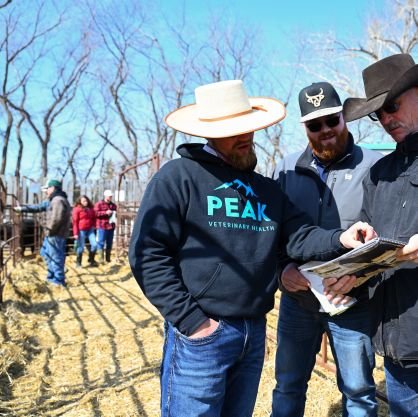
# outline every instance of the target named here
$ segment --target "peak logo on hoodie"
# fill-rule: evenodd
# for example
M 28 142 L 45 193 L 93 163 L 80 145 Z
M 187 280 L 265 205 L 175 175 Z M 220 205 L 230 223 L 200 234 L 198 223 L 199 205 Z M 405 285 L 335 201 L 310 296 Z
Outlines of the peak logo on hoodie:
M 231 182 L 222 184 L 222 185 L 216 188 L 215 189 L 215 190 L 231 188 L 234 188 L 238 190 L 241 188 L 244 188 L 247 197 L 248 196 L 257 197 L 257 196 L 252 189 L 252 188 L 249 184 L 248 186 L 244 184 L 241 180 L 237 179 L 236 179 Z
M 207 195 L 207 216 L 213 216 L 230 218 L 251 219 L 258 222 L 266 221 L 268 222 L 272 220 L 265 214 L 265 212 L 267 205 L 257 201 L 257 195 L 254 191 L 251 186 L 244 183 L 239 179 L 236 179 L 231 182 L 224 183 L 214 189 L 214 191 L 231 188 L 237 190 L 244 189 L 246 197 L 253 197 L 252 201 L 248 199 L 244 199 L 239 192 L 236 197 L 227 197 L 221 198 L 214 195 Z

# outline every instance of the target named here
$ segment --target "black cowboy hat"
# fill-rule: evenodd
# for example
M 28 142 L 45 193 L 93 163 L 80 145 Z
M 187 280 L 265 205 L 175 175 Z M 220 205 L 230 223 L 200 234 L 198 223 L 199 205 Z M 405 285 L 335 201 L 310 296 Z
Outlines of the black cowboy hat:
M 383 59 L 375 63 L 364 69 L 362 73 L 366 98 L 349 98 L 344 101 L 343 110 L 344 117 L 347 122 L 356 120 L 377 110 L 396 98 L 411 87 L 418 86 L 418 68 L 413 59 L 409 54 L 396 54 Z

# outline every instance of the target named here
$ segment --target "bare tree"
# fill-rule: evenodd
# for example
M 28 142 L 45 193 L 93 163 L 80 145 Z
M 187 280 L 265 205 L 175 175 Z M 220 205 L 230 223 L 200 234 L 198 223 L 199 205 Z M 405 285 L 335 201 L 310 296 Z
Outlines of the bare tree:
M 23 150 L 24 144 L 23 146 L 22 131 L 22 126 L 25 120 L 25 116 L 21 115 L 16 125 L 16 138 L 18 142 L 18 154 L 16 159 L 15 174 L 16 182 L 19 183 L 21 175 L 21 166 L 23 154 Z M 26 99 L 26 88 L 24 83 L 22 86 L 22 96 L 20 106 L 23 107 Z
M 23 143 L 21 131 L 22 125 L 24 123 L 25 119 L 22 115 L 16 125 L 16 136 L 18 143 L 18 154 L 16 160 L 15 174 L 16 182 L 18 183 L 20 182 L 21 172 L 21 165 L 23 153 Z
M 6 100 L 0 96 L 0 103 L 5 111 L 7 120 L 6 124 L 6 128 L 4 134 L 4 139 L 2 153 L 0 171 L 0 175 L 4 175 L 6 169 L 7 157 L 7 153 L 13 125 L 13 115 L 8 105 Z
M 255 78 L 256 71 L 262 68 L 256 28 L 243 28 L 228 18 L 214 16 L 206 32 L 199 33 L 191 24 L 182 8 L 176 16 L 158 17 L 158 22 L 152 21 L 149 15 L 131 5 L 132 9 L 120 8 L 117 12 L 108 8 L 101 10 L 96 7 L 90 7 L 90 13 L 95 24 L 96 44 L 101 50 L 101 65 L 96 74 L 96 80 L 102 87 L 100 96 L 91 101 L 91 112 L 94 116 L 96 132 L 106 144 L 120 155 L 124 165 L 133 165 L 139 160 L 152 154 L 159 153 L 163 160 L 172 158 L 180 137 L 185 141 L 189 139 L 168 128 L 164 122 L 164 117 L 171 111 L 193 100 L 193 89 L 201 84 L 227 79 L 244 79 L 251 83 L 251 75 Z M 276 148 L 280 145 L 277 136 L 281 131 L 279 127 L 271 137 L 275 136 Z M 115 123 L 120 127 L 115 135 Z M 119 13 L 125 13 L 123 19 Z
M 247 86 L 254 85 L 257 77 L 257 71 L 263 67 L 262 52 L 259 46 L 257 28 L 244 28 L 234 23 L 230 17 L 213 16 L 207 32 L 203 33 L 202 39 L 196 39 L 196 31 L 188 23 L 184 13 L 180 13 L 175 24 L 171 24 L 169 19 L 164 19 L 164 27 L 168 33 L 164 33 L 158 36 L 148 36 L 153 48 L 143 48 L 138 52 L 149 62 L 148 81 L 137 86 L 149 104 L 151 117 L 144 121 L 141 128 L 144 135 L 152 148 L 153 153 L 160 153 L 163 158 L 172 158 L 174 154 L 179 137 L 186 141 L 187 137 L 167 128 L 163 120 L 165 115 L 184 104 L 186 100 L 193 101 L 193 88 L 206 83 L 229 79 L 242 79 L 246 81 Z M 177 61 L 173 61 L 171 50 L 176 50 Z M 162 42 L 162 38 L 171 40 L 170 46 Z M 265 151 L 269 152 L 266 146 Z
M 147 76 L 144 81 L 136 80 L 135 84 L 138 91 L 142 93 L 144 100 L 148 105 L 149 118 L 143 120 L 140 130 L 148 143 L 149 154 L 160 153 L 164 159 L 171 159 L 175 151 L 177 132 L 167 128 L 164 122 L 164 117 L 172 110 L 181 106 L 187 94 L 186 86 L 192 82 L 195 63 L 201 48 L 197 47 L 198 51 L 193 51 L 191 43 L 181 31 L 173 28 L 166 21 L 166 26 L 170 32 L 170 38 L 179 57 L 177 62 L 170 62 L 168 55 L 171 48 L 163 45 L 158 36 L 146 35 L 150 43 L 148 48 L 136 49 L 146 61 L 148 69 Z M 188 26 L 182 21 L 178 27 L 182 28 Z
M 83 129 L 81 131 L 77 136 L 77 139 L 69 146 L 65 146 L 62 148 L 63 156 L 62 160 L 66 160 L 66 166 L 64 170 L 61 170 L 63 180 L 69 171 L 71 176 L 73 190 L 71 191 L 74 196 L 76 190 L 78 181 L 77 180 L 78 176 L 77 174 L 76 163 L 77 159 L 76 157 L 83 144 L 86 130 L 87 123 L 84 123 Z
M 2 157 L 0 169 L 0 175 L 4 174 L 6 170 L 8 151 L 11 135 L 14 120 L 12 110 L 14 108 L 10 100 L 17 93 L 24 94 L 23 89 L 26 85 L 33 69 L 44 53 L 42 45 L 35 51 L 34 46 L 37 42 L 41 42 L 46 36 L 58 26 L 60 22 L 60 18 L 51 24 L 45 25 L 42 22 L 42 15 L 45 3 L 42 1 L 37 9 L 34 19 L 29 27 L 18 11 L 10 7 L 9 13 L 4 15 L 2 19 L 3 27 L 3 33 L 0 43 L 0 54 L 4 57 L 1 69 L 1 78 L 0 103 L 5 111 L 7 119 L 2 152 Z M 31 56 L 29 62 L 26 61 L 27 56 Z M 18 76 L 11 76 L 14 72 Z M 4 5 L 12 3 L 10 1 Z M 25 30 L 21 30 L 24 26 Z
M 89 101 L 88 106 L 93 115 L 95 131 L 104 142 L 116 151 L 122 157 L 123 163 L 130 165 L 136 162 L 139 156 L 139 143 L 137 121 L 133 110 L 136 106 L 132 106 L 132 66 L 135 59 L 133 55 L 133 45 L 141 35 L 144 16 L 139 6 L 134 2 L 116 7 L 99 7 L 86 1 L 94 27 L 95 42 L 98 47 L 101 63 L 95 73 L 94 83 L 100 87 L 95 90 L 99 92 L 94 99 Z M 111 132 L 115 130 L 115 122 L 120 128 L 116 137 Z M 107 65 L 102 65 L 104 60 Z M 124 146 L 120 146 L 123 140 Z
M 109 114 L 109 110 L 110 104 L 107 104 L 106 98 L 103 96 L 101 96 L 104 104 L 101 112 L 97 111 L 94 107 L 90 102 L 91 101 L 86 101 L 87 107 L 89 108 L 90 112 L 93 122 L 93 128 L 97 135 L 103 140 L 104 144 L 103 151 L 104 147 L 108 146 L 117 152 L 122 159 L 124 163 L 130 164 L 131 159 L 121 146 L 118 144 L 116 136 L 115 127 L 115 121 L 111 118 Z M 102 151 L 96 156 L 98 157 L 102 152 Z
M 386 0 L 386 7 L 379 8 L 379 12 L 369 17 L 367 24 L 367 37 L 362 40 L 343 40 L 338 38 L 332 33 L 320 33 L 309 37 L 309 49 L 312 54 L 312 60 L 305 60 L 301 66 L 306 73 L 313 75 L 318 79 L 329 81 L 348 96 L 364 97 L 364 93 L 361 80 L 361 72 L 363 68 L 387 56 L 398 53 L 406 53 L 413 54 L 417 51 L 418 37 L 417 5 L 415 0 Z M 376 141 L 386 140 L 383 131 L 369 120 L 365 118 L 358 121 L 356 126 L 357 142 Z M 350 124 L 350 129 L 353 129 L 354 124 Z
M 341 50 L 354 53 L 358 56 L 361 56 L 372 63 L 387 55 L 399 53 L 413 53 L 418 43 L 418 32 L 417 9 L 416 0 L 393 0 L 387 3 L 388 8 L 382 8 L 381 14 L 371 17 L 368 26 L 367 40 L 358 43 L 358 46 L 349 45 L 345 42 L 336 40 L 335 43 Z
M 143 49 L 142 54 L 151 64 L 147 84 L 138 88 L 148 100 L 151 116 L 143 125 L 143 131 L 152 147 L 154 153 L 159 153 L 165 158 L 173 157 L 176 146 L 180 138 L 187 141 L 187 137 L 168 128 L 163 121 L 166 114 L 190 101 L 194 101 L 193 87 L 207 83 L 230 79 L 243 79 L 250 94 L 253 90 L 276 98 L 279 91 L 286 107 L 292 94 L 296 72 L 292 72 L 290 84 L 286 84 L 276 75 L 268 71 L 267 62 L 272 51 L 264 50 L 260 47 L 259 30 L 255 27 L 242 28 L 242 25 L 236 24 L 231 17 L 226 14 L 213 16 L 207 31 L 203 33 L 202 39 L 197 39 L 184 14 L 176 19 L 176 25 L 171 25 L 169 20 L 164 20 L 164 26 L 170 35 L 163 34 L 172 41 L 171 50 L 175 50 L 179 61 L 170 60 L 170 50 L 156 35 L 152 40 L 153 49 Z M 258 171 L 270 174 L 274 167 L 276 158 L 282 155 L 282 141 L 284 125 L 278 124 L 258 133 L 255 141 L 259 157 Z
M 8 5 L 12 3 L 13 0 L 5 0 L 4 2 L 0 3 L 0 9 L 3 8 L 4 8 Z
M 107 144 L 105 142 L 101 147 L 98 152 L 95 156 L 91 158 L 90 163 L 90 165 L 84 177 L 84 182 L 87 182 L 88 178 L 89 179 L 92 172 L 98 159 L 102 156 Z
M 41 175 L 46 178 L 48 174 L 48 150 L 52 135 L 53 128 L 58 118 L 75 98 L 80 81 L 88 66 L 89 50 L 85 50 L 78 54 L 78 46 L 68 51 L 67 55 L 63 57 L 61 62 L 56 69 L 56 76 L 49 88 L 50 92 L 50 97 L 49 102 L 38 121 L 37 112 L 25 106 L 21 106 L 14 103 L 9 99 L 8 102 L 13 108 L 21 113 L 25 118 L 39 142 L 41 147 Z

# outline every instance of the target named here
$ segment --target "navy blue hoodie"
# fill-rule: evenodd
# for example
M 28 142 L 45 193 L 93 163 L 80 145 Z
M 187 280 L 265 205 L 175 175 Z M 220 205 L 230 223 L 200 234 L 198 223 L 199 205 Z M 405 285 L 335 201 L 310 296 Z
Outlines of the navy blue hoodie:
M 135 224 L 130 245 L 129 258 L 132 271 L 144 294 L 157 308 L 165 319 L 178 328 L 180 332 L 188 336 L 208 318 L 251 318 L 264 316 L 274 306 L 274 294 L 277 288 L 277 254 L 279 248 L 285 249 L 292 258 L 304 261 L 312 259 L 325 260 L 340 255 L 344 250 L 339 242 L 340 230 L 326 231 L 309 225 L 309 218 L 294 206 L 283 192 L 277 182 L 252 171 L 242 171 L 235 169 L 219 158 L 203 150 L 202 144 L 185 144 L 176 149 L 182 158 L 167 162 L 149 183 L 142 200 Z

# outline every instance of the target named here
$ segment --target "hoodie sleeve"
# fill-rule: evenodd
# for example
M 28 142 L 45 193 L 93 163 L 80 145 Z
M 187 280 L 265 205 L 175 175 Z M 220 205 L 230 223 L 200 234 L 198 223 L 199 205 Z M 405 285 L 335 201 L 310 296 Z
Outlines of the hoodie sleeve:
M 182 226 L 187 208 L 187 202 L 183 201 L 181 193 L 176 187 L 176 182 L 161 179 L 161 171 L 153 177 L 145 192 L 135 223 L 129 249 L 129 261 L 134 276 L 145 295 L 160 312 L 164 318 L 178 328 L 180 332 L 188 336 L 208 318 L 183 284 L 177 260 L 177 256 L 182 240 Z
M 325 261 L 339 256 L 347 251 L 340 242 L 339 238 L 343 230 L 339 229 L 326 230 L 314 225 L 308 215 L 297 208 L 290 200 L 285 193 L 282 192 L 283 204 L 283 223 L 282 246 L 286 245 L 286 252 L 289 257 L 298 261 L 304 262 L 312 260 Z
M 288 293 L 282 282 L 282 273 L 285 267 L 290 263 L 295 262 L 284 252 L 280 252 L 278 258 L 278 285 L 281 292 Z M 285 158 L 282 158 L 277 164 L 272 176 L 272 178 L 278 182 L 281 186 L 281 190 L 285 190 L 285 176 L 284 174 L 285 170 Z

